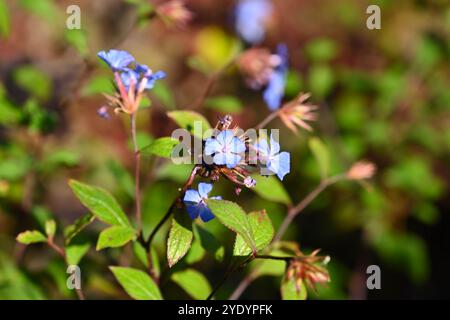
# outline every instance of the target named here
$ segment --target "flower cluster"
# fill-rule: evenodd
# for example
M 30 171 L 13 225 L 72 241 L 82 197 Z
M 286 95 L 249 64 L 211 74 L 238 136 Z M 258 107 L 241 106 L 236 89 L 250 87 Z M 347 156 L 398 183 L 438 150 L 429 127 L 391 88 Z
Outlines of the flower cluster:
M 317 284 L 327 284 L 330 280 L 330 276 L 326 268 L 326 266 L 330 260 L 330 256 L 317 256 L 320 250 L 318 249 L 307 255 L 305 255 L 298 250 L 295 257 L 292 258 L 287 268 L 286 279 L 294 279 L 297 286 L 297 291 L 300 291 L 302 282 L 315 292 Z
M 230 129 L 232 118 L 228 115 L 221 119 L 217 124 L 213 135 L 203 141 L 203 160 L 198 173 L 201 177 L 206 178 L 213 182 L 217 181 L 222 176 L 234 183 L 236 187 L 236 193 L 239 194 L 242 187 L 253 188 L 256 184 L 255 179 L 251 177 L 251 172 L 259 169 L 261 175 L 266 176 L 275 174 L 282 180 L 286 174 L 290 172 L 290 154 L 287 152 L 280 152 L 280 146 L 272 134 L 270 137 L 270 145 L 265 138 L 252 139 L 245 133 L 239 135 L 240 129 L 237 127 Z M 183 199 L 189 214 L 192 219 L 199 217 L 205 222 L 211 220 L 213 216 L 206 205 L 205 199 L 212 188 L 212 184 L 207 184 L 201 183 L 198 190 L 189 189 L 186 193 Z
M 160 71 L 153 73 L 151 69 L 145 65 L 136 63 L 134 58 L 129 52 L 113 49 L 108 51 L 100 51 L 97 56 L 104 61 L 111 69 L 114 73 L 115 81 L 118 91 L 115 96 L 107 96 L 111 106 L 115 108 L 115 112 L 124 112 L 128 114 L 134 114 L 138 109 L 144 93 L 147 90 L 152 89 L 156 81 L 165 77 L 166 76 L 164 72 Z M 98 113 L 104 116 L 104 110 Z M 132 63 L 135 66 L 131 67 Z

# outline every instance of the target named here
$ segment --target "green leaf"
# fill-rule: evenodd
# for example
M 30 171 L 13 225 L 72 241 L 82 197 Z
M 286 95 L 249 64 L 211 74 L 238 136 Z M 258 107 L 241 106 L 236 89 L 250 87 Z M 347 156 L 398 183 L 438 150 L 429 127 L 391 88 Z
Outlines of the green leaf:
M 136 231 L 132 228 L 125 226 L 111 226 L 100 233 L 97 244 L 96 249 L 98 251 L 105 248 L 113 248 L 120 247 L 124 245 L 130 241 L 136 239 Z
M 162 296 L 157 285 L 151 278 L 151 277 L 144 272 L 136 269 L 123 267 L 109 267 L 118 281 L 129 295 L 133 298 L 137 300 L 162 300 Z
M 269 245 L 273 238 L 274 234 L 274 229 L 271 221 L 265 210 L 260 211 L 250 212 L 247 216 L 249 222 L 251 227 L 255 242 L 256 248 L 258 252 L 264 249 Z M 251 254 L 252 250 L 239 234 L 236 237 L 236 239 L 233 252 L 233 256 L 247 256 Z
M 114 90 L 114 87 L 112 83 L 111 78 L 110 76 L 102 75 L 97 75 L 99 76 L 92 77 L 86 84 L 82 89 L 81 92 L 82 96 L 90 96 L 103 93 L 108 94 L 113 94 Z
M 199 225 L 195 225 L 194 232 L 195 237 L 200 243 L 204 250 L 210 254 L 218 261 L 222 262 L 225 254 L 225 248 L 215 236 L 207 230 Z
M 70 45 L 74 47 L 77 52 L 83 57 L 87 56 L 89 52 L 89 47 L 88 47 L 86 31 L 79 29 L 66 29 L 65 34 L 65 39 Z
M 90 244 L 88 243 L 84 243 L 82 244 L 73 244 L 66 247 L 66 256 L 67 264 L 72 265 L 78 265 L 81 260 L 84 256 L 89 250 L 90 248 Z
M 202 139 L 204 134 L 206 130 L 210 129 L 211 127 L 207 119 L 202 115 L 194 111 L 173 111 L 167 113 L 168 117 L 174 120 L 181 128 L 185 129 L 195 136 L 196 136 Z
M 29 244 L 42 242 L 46 242 L 47 238 L 40 232 L 36 230 L 31 230 L 33 231 L 26 231 L 19 234 L 16 238 L 17 241 L 23 244 Z
M 27 91 L 31 94 L 40 99 L 44 100 L 48 99 L 51 93 L 52 87 L 52 83 L 47 74 L 36 68 L 32 66 L 23 66 L 18 68 L 14 72 L 13 77 L 18 86 Z
M 158 81 L 160 82 L 156 82 L 154 87 L 151 91 L 152 94 L 157 97 L 157 98 L 164 106 L 165 107 L 169 109 L 174 109 L 175 107 L 175 100 L 173 96 L 172 92 L 165 83 Z
M 219 221 L 223 224 L 228 228 L 240 235 L 245 242 L 252 248 L 252 252 L 256 254 L 257 251 L 255 241 L 250 223 L 245 212 L 240 206 L 233 202 L 225 200 L 217 200 L 209 199 L 207 202 L 208 206 Z
M 182 271 L 176 272 L 172 274 L 171 279 L 173 281 L 177 284 L 184 290 L 193 298 L 197 300 L 202 300 L 206 299 L 211 291 L 211 287 L 207 279 L 199 272 L 193 269 L 187 269 Z
M 47 220 L 45 224 L 45 231 L 47 235 L 49 238 L 53 238 L 55 234 L 56 230 L 56 222 L 53 220 Z
M 99 220 L 112 225 L 117 225 L 131 227 L 131 224 L 123 211 L 117 202 L 109 192 L 101 188 L 88 185 L 74 180 L 70 180 L 69 185 L 74 193 L 84 206 L 86 206 Z
M 233 96 L 217 96 L 210 98 L 206 99 L 205 104 L 206 107 L 225 113 L 239 113 L 242 111 L 243 107 L 242 102 L 237 98 Z
M 307 290 L 303 280 L 299 279 L 297 282 L 294 277 L 288 278 L 285 275 L 282 280 L 281 285 L 281 295 L 283 300 L 306 300 L 307 296 Z
M 32 0 L 20 0 L 19 2 L 21 6 L 33 13 L 43 18 L 49 22 L 54 22 L 58 21 L 60 17 L 58 15 L 58 10 L 52 0 L 42 0 L 38 1 Z
M 187 213 L 177 210 L 174 215 L 169 233 L 167 244 L 167 256 L 169 267 L 171 267 L 176 264 L 179 260 L 185 256 L 191 246 L 193 237 L 192 222 L 189 217 Z
M 171 158 L 173 148 L 180 143 L 178 140 L 170 137 L 163 137 L 155 140 L 149 145 L 145 147 L 141 150 L 144 154 L 150 154 L 166 158 Z
M 328 95 L 333 88 L 335 83 L 335 75 L 332 68 L 327 65 L 318 64 L 320 65 L 314 65 L 311 67 L 308 79 L 308 83 L 309 87 L 312 92 L 313 96 L 316 96 L 320 98 L 323 98 Z
M 8 37 L 10 32 L 10 16 L 8 7 L 5 0 L 0 0 L 0 36 L 4 38 Z
M 64 231 L 66 245 L 68 245 L 74 237 L 93 221 L 94 221 L 95 217 L 92 213 L 88 213 L 75 221 L 72 225 L 67 226 Z
M 189 265 L 196 263 L 202 260 L 205 255 L 206 251 L 205 250 L 201 245 L 201 244 L 195 237 L 195 232 L 194 235 L 194 239 L 192 243 L 191 247 L 187 255 L 186 254 L 185 262 Z
M 282 183 L 274 176 L 269 176 L 265 177 L 255 173 L 252 177 L 256 181 L 256 185 L 251 189 L 254 191 L 260 196 L 265 199 L 273 202 L 277 202 L 285 204 L 289 206 L 292 202 L 289 195 L 285 189 Z
M 314 137 L 308 140 L 309 147 L 315 158 L 319 166 L 321 174 L 322 179 L 326 178 L 329 174 L 330 164 L 330 158 L 328 150 L 324 143 L 318 138 Z
M 318 62 L 331 60 L 335 57 L 338 51 L 336 45 L 332 40 L 325 38 L 320 38 L 312 41 L 307 44 L 305 48 L 308 58 L 312 61 L 318 61 Z

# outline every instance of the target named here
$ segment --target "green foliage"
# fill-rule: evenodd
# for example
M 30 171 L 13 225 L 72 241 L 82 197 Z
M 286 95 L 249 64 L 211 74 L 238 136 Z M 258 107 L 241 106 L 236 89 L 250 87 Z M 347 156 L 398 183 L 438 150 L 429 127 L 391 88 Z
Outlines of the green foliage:
M 8 7 L 5 0 L 0 0 L 0 36 L 4 38 L 8 38 L 10 31 L 10 16 Z
M 82 96 L 90 96 L 98 94 L 113 94 L 114 90 L 114 87 L 109 76 L 105 75 L 97 75 L 95 76 L 90 78 L 89 80 L 84 86 L 81 91 Z
M 82 259 L 90 249 L 90 244 L 88 243 L 84 243 L 80 244 L 72 244 L 66 247 L 66 260 L 68 265 L 78 265 Z
M 206 299 L 211 291 L 211 287 L 207 279 L 199 272 L 193 269 L 185 269 L 185 270 L 173 273 L 171 276 L 171 280 L 177 284 L 193 298 L 197 300 L 202 300 Z
M 113 225 L 117 225 L 127 227 L 132 227 L 128 219 L 115 199 L 108 192 L 101 188 L 88 185 L 74 180 L 70 180 L 69 185 L 74 193 L 84 206 L 91 210 L 95 217 L 104 222 Z
M 125 290 L 133 299 L 140 300 L 162 300 L 162 296 L 156 283 L 143 271 L 131 268 L 121 267 L 110 267 L 110 268 L 117 280 L 122 286 Z
M 274 229 L 271 221 L 267 213 L 264 210 L 260 211 L 251 212 L 247 215 L 249 223 L 251 227 L 254 238 L 255 245 L 257 252 L 259 252 L 266 248 L 270 243 L 274 235 Z M 235 241 L 233 253 L 233 256 L 247 256 L 252 254 L 252 248 L 243 240 L 242 236 L 238 234 Z
M 47 220 L 45 224 L 45 230 L 46 234 L 49 238 L 53 238 L 55 234 L 56 230 L 56 222 L 53 220 Z
M 132 228 L 128 226 L 115 225 L 108 228 L 102 231 L 99 236 L 96 248 L 97 252 L 98 251 L 105 248 L 113 248 L 120 247 L 124 245 L 130 241 L 136 239 L 136 231 Z
M 191 246 L 193 237 L 192 222 L 187 214 L 181 211 L 177 210 L 174 215 L 171 226 L 167 243 L 167 257 L 169 268 L 176 264 L 179 260 L 185 256 Z
M 243 108 L 243 104 L 242 103 L 237 97 L 224 95 L 225 96 L 217 96 L 210 98 L 206 99 L 205 104 L 206 107 L 209 108 L 216 110 L 223 113 L 238 113 L 242 112 Z
M 70 244 L 70 243 L 75 236 L 91 223 L 94 221 L 95 217 L 93 214 L 89 213 L 77 219 L 73 224 L 72 224 L 66 227 L 64 231 L 66 245 Z
M 305 47 L 306 52 L 308 57 L 310 61 L 319 62 L 328 61 L 332 59 L 336 56 L 337 52 L 337 48 L 335 42 L 329 39 L 325 38 L 317 38 L 307 44 Z
M 89 53 L 89 49 L 87 41 L 87 34 L 85 30 L 79 29 L 67 29 L 65 32 L 65 39 L 82 57 L 86 57 Z
M 256 182 L 256 186 L 251 189 L 263 198 L 270 201 L 282 203 L 288 205 L 290 205 L 292 202 L 289 195 L 286 191 L 282 183 L 274 176 L 269 176 L 265 177 L 255 173 L 252 177 Z
M 33 95 L 37 98 L 44 100 L 47 100 L 50 96 L 52 89 L 52 83 L 48 75 L 44 73 L 38 69 L 32 66 L 23 66 L 14 70 L 14 80 L 17 84 L 19 86 Z
M 210 129 L 211 127 L 207 119 L 202 115 L 194 111 L 172 111 L 167 113 L 168 117 L 175 121 L 178 125 L 180 127 L 188 131 L 199 138 L 203 138 L 203 134 L 204 134 L 206 130 Z
M 285 276 L 284 276 L 281 283 L 281 295 L 283 300 L 306 300 L 307 296 L 307 291 L 306 287 L 301 279 L 297 280 L 293 277 L 289 278 Z
M 251 225 L 246 214 L 240 206 L 233 202 L 225 200 L 215 200 L 209 199 L 207 202 L 208 206 L 220 222 L 228 228 L 234 232 L 240 235 L 245 243 L 250 247 L 253 253 L 257 252 L 256 244 Z
M 318 138 L 314 137 L 309 140 L 309 147 L 315 158 L 317 162 L 320 169 L 322 179 L 326 178 L 329 174 L 330 166 L 330 158 L 328 150 L 324 143 Z
M 217 238 L 210 232 L 206 229 L 198 225 L 195 225 L 194 232 L 195 237 L 199 242 L 202 248 L 217 260 L 222 261 L 224 257 L 225 253 L 225 248 Z
M 16 239 L 19 242 L 26 245 L 35 243 L 46 242 L 47 238 L 39 231 L 33 230 L 31 231 L 26 231 L 19 234 Z
M 169 137 L 163 137 L 155 140 L 149 145 L 145 147 L 141 150 L 144 154 L 150 154 L 166 158 L 171 158 L 173 149 L 175 146 L 179 144 L 179 140 Z

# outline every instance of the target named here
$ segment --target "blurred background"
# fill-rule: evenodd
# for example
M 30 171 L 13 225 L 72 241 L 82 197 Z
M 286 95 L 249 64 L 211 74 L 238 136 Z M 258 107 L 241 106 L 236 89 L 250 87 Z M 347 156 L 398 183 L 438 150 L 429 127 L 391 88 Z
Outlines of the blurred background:
M 326 190 L 291 225 L 285 239 L 298 241 L 304 250 L 321 248 L 323 254 L 330 255 L 331 283 L 311 296 L 317 299 L 414 299 L 449 298 L 450 242 L 449 192 L 450 170 L 450 70 L 449 66 L 450 8 L 445 0 L 360 1 L 356 0 L 273 0 L 275 10 L 262 46 L 274 51 L 278 43 L 285 42 L 289 49 L 289 70 L 285 101 L 293 100 L 299 92 L 311 92 L 311 102 L 321 107 L 313 134 L 303 131 L 294 136 L 278 119 L 269 126 L 281 129 L 282 148 L 292 152 L 291 173 L 282 181 L 294 202 L 298 202 L 321 181 L 319 168 L 308 146 L 308 138 L 318 135 L 327 148 L 333 173 L 343 172 L 359 159 L 367 159 L 377 164 L 377 174 L 365 187 L 349 182 L 339 183 Z M 129 51 L 140 62 L 167 73 L 167 78 L 156 85 L 138 118 L 139 142 L 143 147 L 155 138 L 170 135 L 176 125 L 165 113 L 177 109 L 190 109 L 202 113 L 214 124 L 219 116 L 229 112 L 243 129 L 254 126 L 270 113 L 259 92 L 247 88 L 236 67 L 229 68 L 216 82 L 203 106 L 195 106 L 211 76 L 225 65 L 241 43 L 233 25 L 234 1 L 186 0 L 194 18 L 182 29 L 155 16 L 155 8 L 165 1 L 73 0 L 0 0 L 0 299 L 39 299 L 74 298 L 74 294 L 65 287 L 66 269 L 60 258 L 43 245 L 25 247 L 16 243 L 15 236 L 26 229 L 42 229 L 44 221 L 51 216 L 58 221 L 59 231 L 86 212 L 70 191 L 66 181 L 71 178 L 104 187 L 114 194 L 128 213 L 133 209 L 133 159 L 126 116 L 111 114 L 109 119 L 99 118 L 97 111 L 106 101 L 102 94 L 113 92 L 111 72 L 96 57 L 97 51 L 115 48 Z M 148 157 L 143 160 L 143 201 L 144 229 L 147 234 L 166 211 L 189 172 L 190 166 L 174 166 L 170 161 Z M 113 249 L 97 252 L 92 248 L 81 263 L 84 290 L 88 298 L 127 298 L 106 268 L 112 264 L 140 266 L 130 245 L 123 250 Z M 223 180 L 214 192 L 237 202 L 248 211 L 266 208 L 275 226 L 279 226 L 286 212 L 285 205 L 265 200 L 245 189 L 237 200 L 230 182 Z M 195 244 L 190 253 L 176 268 L 183 269 L 187 264 L 204 273 L 212 285 L 219 281 L 227 265 L 206 254 Z M 241 297 L 246 299 L 278 299 L 280 278 L 269 273 L 255 280 Z M 367 291 L 366 286 L 366 267 L 372 264 L 380 265 L 382 289 Z M 74 3 L 81 8 L 81 30 L 66 29 L 66 8 Z M 232 244 L 233 235 L 215 220 L 204 226 L 229 248 Z M 368 30 L 366 9 L 372 3 L 381 7 L 381 30 Z M 230 277 L 218 294 L 218 298 L 228 298 L 248 269 Z M 168 279 L 162 288 L 166 298 L 189 298 L 176 284 Z M 94 223 L 79 236 L 95 243 L 100 224 Z M 165 256 L 166 227 L 157 238 L 157 249 L 161 258 Z M 162 270 L 167 269 L 165 259 L 160 260 Z

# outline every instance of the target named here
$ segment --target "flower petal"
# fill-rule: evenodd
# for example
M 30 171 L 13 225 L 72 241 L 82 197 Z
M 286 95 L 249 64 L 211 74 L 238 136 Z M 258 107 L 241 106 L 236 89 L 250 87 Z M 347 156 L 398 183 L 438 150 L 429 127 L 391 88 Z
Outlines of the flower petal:
M 218 142 L 216 138 L 208 138 L 205 143 L 205 149 L 204 151 L 205 155 L 211 155 L 220 151 L 222 148 L 221 144 Z
M 246 148 L 245 143 L 240 139 L 236 137 L 235 136 L 232 142 L 233 146 L 233 147 L 232 151 L 235 153 L 240 153 L 245 152 Z
M 199 203 L 201 200 L 201 198 L 198 191 L 196 190 L 190 189 L 185 192 L 185 194 L 183 200 L 185 202 Z
M 271 132 L 270 139 L 270 156 L 272 156 L 277 155 L 280 151 L 280 145 L 278 141 L 274 139 L 274 137 L 272 133 Z
M 206 199 L 208 198 L 208 195 L 211 191 L 213 187 L 213 185 L 209 183 L 199 183 L 198 186 L 198 194 L 199 194 L 201 198 Z
M 127 51 L 119 50 L 112 49 L 107 52 L 106 51 L 102 51 L 98 52 L 97 56 L 108 64 L 109 67 L 114 71 L 121 70 L 125 68 L 136 59 L 129 53 Z
M 276 173 L 280 180 L 283 180 L 284 176 L 290 172 L 290 154 L 287 152 L 283 152 L 270 159 L 270 161 L 267 166 L 269 170 L 275 173 Z
M 200 206 L 199 207 L 199 215 L 201 219 L 203 222 L 207 222 L 211 220 L 215 217 L 212 212 L 207 206 L 202 205 Z
M 192 220 L 196 219 L 199 215 L 200 211 L 200 208 L 198 204 L 188 202 L 187 204 L 186 202 L 186 208 L 189 215 Z

